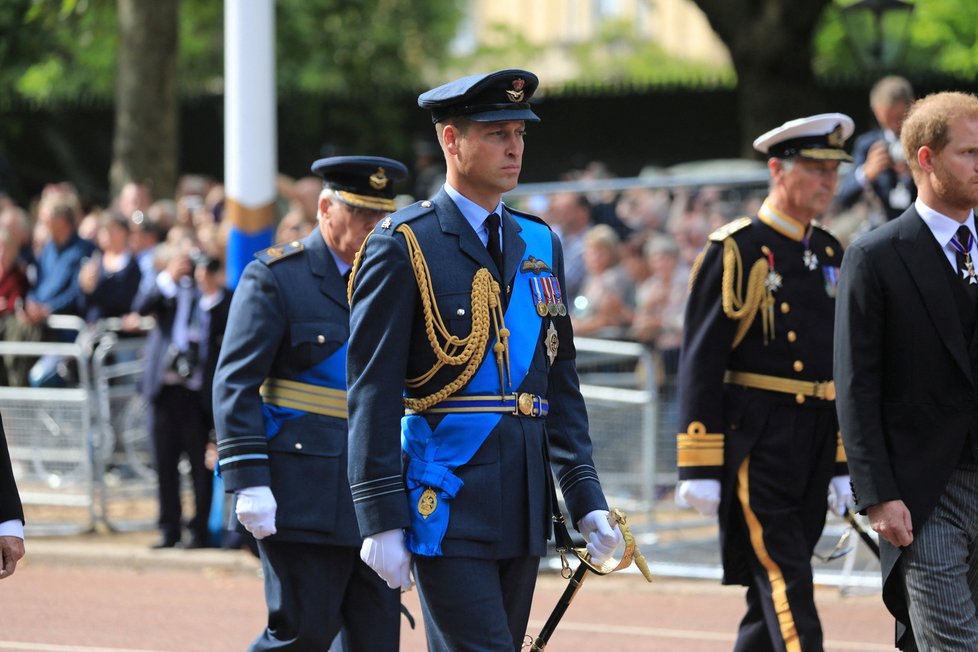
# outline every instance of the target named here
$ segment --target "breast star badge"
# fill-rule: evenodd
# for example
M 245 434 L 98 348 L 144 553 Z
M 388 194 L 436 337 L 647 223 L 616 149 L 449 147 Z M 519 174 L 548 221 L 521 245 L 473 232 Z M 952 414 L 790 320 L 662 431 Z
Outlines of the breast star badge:
M 554 362 L 558 352 L 559 344 L 558 336 L 553 321 L 551 320 L 548 330 L 547 329 L 544 343 L 551 366 Z

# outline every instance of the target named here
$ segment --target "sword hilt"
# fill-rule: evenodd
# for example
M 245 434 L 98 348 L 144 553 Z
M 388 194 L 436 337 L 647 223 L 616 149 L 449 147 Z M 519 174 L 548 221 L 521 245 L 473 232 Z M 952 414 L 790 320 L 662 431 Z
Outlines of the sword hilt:
M 652 582 L 652 577 L 646 559 L 638 548 L 636 541 L 627 524 L 626 515 L 619 509 L 615 508 L 608 512 L 608 522 L 611 527 L 619 526 L 625 546 L 620 560 L 609 559 L 599 566 L 592 562 L 586 548 L 572 548 L 573 552 L 588 569 L 599 575 L 606 575 L 616 571 L 625 569 L 634 562 L 648 582 Z
M 562 576 L 569 579 L 568 584 L 543 627 L 540 634 L 535 638 L 526 636 L 523 648 L 533 652 L 543 652 L 550 638 L 581 586 L 589 571 L 599 575 L 605 575 L 626 568 L 634 562 L 648 582 L 652 582 L 652 577 L 646 560 L 637 546 L 635 539 L 628 526 L 624 513 L 618 509 L 612 509 L 608 515 L 609 526 L 617 525 L 620 529 L 625 546 L 621 559 L 617 561 L 610 559 L 598 567 L 592 562 L 586 548 L 569 548 L 581 561 L 573 575 L 569 575 L 569 566 L 565 555 L 567 548 L 558 546 L 562 565 Z

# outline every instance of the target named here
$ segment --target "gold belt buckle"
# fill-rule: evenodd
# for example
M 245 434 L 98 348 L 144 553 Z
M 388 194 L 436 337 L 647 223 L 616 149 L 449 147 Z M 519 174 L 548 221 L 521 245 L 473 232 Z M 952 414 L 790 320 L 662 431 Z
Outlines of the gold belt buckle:
M 814 397 L 824 400 L 831 401 L 835 400 L 836 395 L 835 390 L 834 381 L 816 382 L 814 384 Z
M 516 410 L 514 410 L 514 414 L 518 415 L 531 416 L 534 412 L 534 395 L 527 393 L 519 393 L 516 397 Z

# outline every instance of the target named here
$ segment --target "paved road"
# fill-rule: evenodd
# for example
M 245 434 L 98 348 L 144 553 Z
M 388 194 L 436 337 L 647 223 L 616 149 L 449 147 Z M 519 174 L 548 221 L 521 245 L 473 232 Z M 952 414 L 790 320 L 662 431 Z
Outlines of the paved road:
M 36 540 L 28 543 L 28 555 L 13 577 L 0 582 L 0 650 L 39 652 L 241 652 L 260 629 L 264 614 L 262 588 L 255 561 L 236 551 L 147 551 L 143 541 L 115 544 L 78 539 L 68 541 Z M 547 649 L 560 650 L 602 649 L 629 652 L 712 652 L 730 649 L 744 602 L 740 588 L 719 586 L 715 582 L 660 579 L 649 585 L 635 575 L 588 579 Z M 816 593 L 829 651 L 891 651 L 892 623 L 876 594 L 843 597 L 836 588 L 820 587 Z M 540 580 L 531 617 L 531 632 L 536 635 L 565 586 L 563 579 L 544 573 Z M 420 652 L 426 648 L 419 621 L 419 631 L 403 630 L 402 649 L 407 652 Z M 420 615 L 416 592 L 408 592 L 403 600 L 415 615 Z

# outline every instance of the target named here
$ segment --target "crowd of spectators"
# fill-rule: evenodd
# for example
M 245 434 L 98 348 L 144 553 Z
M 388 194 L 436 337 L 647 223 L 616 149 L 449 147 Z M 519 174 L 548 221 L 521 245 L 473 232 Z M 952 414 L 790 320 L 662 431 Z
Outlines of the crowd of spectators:
M 34 341 L 68 339 L 76 334 L 49 330 L 45 320 L 52 313 L 75 314 L 91 324 L 116 316 L 126 330 L 146 323 L 134 308 L 145 304 L 145 298 L 158 290 L 174 256 L 188 256 L 195 261 L 223 261 L 225 253 L 224 190 L 219 182 L 199 175 L 183 176 L 172 197 L 155 198 L 151 186 L 134 182 L 126 184 L 108 207 L 86 206 L 70 183 L 49 184 L 29 207 L 21 207 L 0 193 L 0 331 L 5 340 Z M 678 363 L 689 274 L 711 231 L 739 216 L 754 215 L 767 189 L 764 183 L 749 186 L 633 187 L 618 191 L 589 191 L 587 182 L 611 176 L 604 164 L 592 163 L 562 175 L 568 189 L 548 195 L 515 197 L 515 204 L 543 217 L 554 229 L 563 243 L 566 281 L 564 297 L 578 336 L 634 341 L 647 346 L 656 357 L 666 430 L 672 429 L 673 382 Z M 314 228 L 321 181 L 313 177 L 297 179 L 279 176 L 275 243 L 300 239 Z M 0 384 L 15 386 L 47 384 L 61 372 L 54 360 L 7 356 L 0 365 Z M 852 232 L 864 230 L 858 202 L 825 217 L 830 226 L 834 216 Z M 426 168 L 417 188 L 440 186 L 437 168 Z M 164 543 L 179 540 L 172 531 Z M 416 198 L 402 197 L 401 204 Z
M 564 191 L 532 200 L 533 207 L 558 233 L 564 248 L 567 301 L 576 335 L 641 342 L 662 354 L 667 368 L 673 368 L 681 337 L 687 283 L 690 271 L 710 232 L 740 215 L 748 215 L 755 210 L 764 188 L 743 189 L 706 186 L 697 188 L 630 188 L 624 191 L 593 194 L 582 191 Z M 566 181 L 585 181 L 604 168 L 595 164 L 586 170 L 567 173 Z
M 58 334 L 46 328 L 46 319 L 51 314 L 77 315 L 90 324 L 108 317 L 131 318 L 137 294 L 146 294 L 156 283 L 158 274 L 164 270 L 168 250 L 177 247 L 191 251 L 194 257 L 224 259 L 223 186 L 213 179 L 196 175 L 183 176 L 173 196 L 156 198 L 150 185 L 130 181 L 107 206 L 89 205 L 70 183 L 49 183 L 28 206 L 20 206 L 0 191 L 0 331 L 5 340 L 28 341 L 69 338 L 74 334 Z M 316 200 L 322 183 L 313 177 L 295 180 L 282 176 L 278 184 L 279 196 L 276 241 L 297 239 L 309 232 L 316 222 Z M 11 373 L 10 365 L 3 365 L 3 385 L 25 385 L 30 383 L 24 371 Z
M 173 197 L 155 198 L 148 184 L 127 183 L 108 207 L 83 207 L 77 192 L 67 183 L 48 185 L 31 207 L 24 209 L 0 194 L 0 328 L 5 339 L 35 340 L 56 337 L 43 326 L 50 313 L 76 314 L 91 322 L 106 317 L 126 317 L 138 294 L 146 294 L 156 281 L 167 249 L 178 246 L 221 261 L 224 256 L 223 185 L 205 176 L 183 176 Z M 611 176 L 604 164 L 593 162 L 563 175 L 562 181 L 579 182 L 581 190 L 567 190 L 544 196 L 520 197 L 516 203 L 543 217 L 559 235 L 564 249 L 566 284 L 564 295 L 577 335 L 641 342 L 661 353 L 670 372 L 679 346 L 688 274 L 710 232 L 738 216 L 754 214 L 766 188 L 755 184 L 752 188 L 713 186 L 662 188 L 635 187 L 620 191 L 584 191 L 588 181 Z M 275 243 L 299 239 L 315 227 L 320 180 L 311 176 L 293 180 L 283 175 L 279 178 Z M 839 223 L 860 219 L 859 204 L 840 212 Z M 6 384 L 26 384 L 23 373 L 11 373 L 8 364 Z M 424 187 L 439 185 L 426 168 Z

